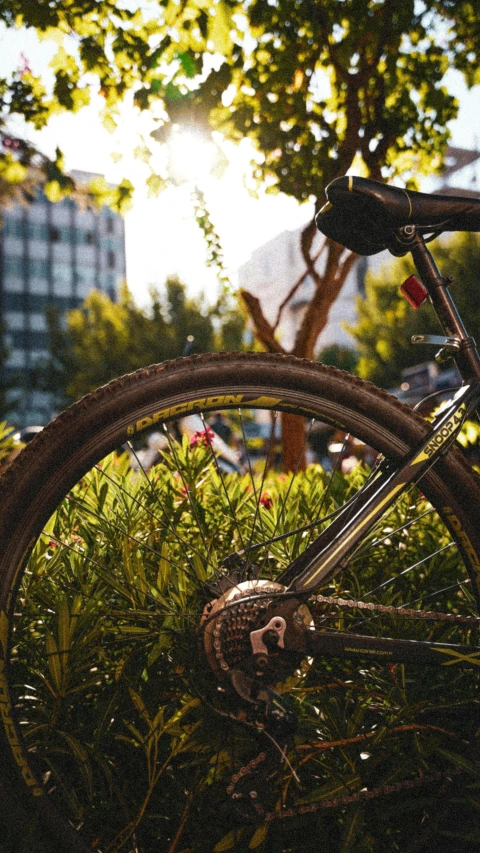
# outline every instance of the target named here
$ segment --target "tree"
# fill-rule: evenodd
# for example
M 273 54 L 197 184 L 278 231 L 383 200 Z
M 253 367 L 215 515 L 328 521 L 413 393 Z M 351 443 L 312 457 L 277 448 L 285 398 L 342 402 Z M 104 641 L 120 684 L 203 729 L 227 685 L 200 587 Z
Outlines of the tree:
M 139 308 L 125 285 L 121 290 L 118 303 L 101 292 L 93 291 L 87 297 L 82 307 L 70 311 L 67 316 L 67 326 L 63 326 L 54 310 L 49 311 L 50 358 L 37 370 L 37 382 L 44 389 L 54 394 L 58 408 L 120 375 L 154 363 L 182 356 L 188 335 L 194 336 L 194 350 L 200 352 L 226 348 L 240 349 L 244 323 L 242 315 L 222 299 L 214 307 L 206 308 L 201 298 L 187 298 L 184 285 L 173 277 L 167 280 L 164 296 L 155 287 L 150 290 L 151 304 L 146 308 Z
M 216 54 L 228 55 L 235 24 L 231 16 L 237 5 L 233 0 L 185 0 L 180 5 L 173 1 L 148 0 L 139 7 L 108 0 L 43 0 L 33 3 L 28 0 L 3 0 L 0 6 L 0 20 L 7 28 L 22 27 L 35 30 L 41 39 L 49 39 L 58 46 L 50 65 L 52 84 L 34 74 L 26 56 L 8 77 L 0 78 L 0 200 L 11 193 L 16 197 L 25 190 L 28 194 L 33 179 L 46 180 L 45 191 L 52 200 L 75 189 L 73 182 L 63 171 L 61 151 L 53 160 L 40 154 L 34 146 L 11 132 L 20 117 L 37 130 L 44 128 L 52 115 L 67 111 L 75 113 L 91 102 L 92 96 L 100 94 L 104 104 L 104 121 L 110 129 L 115 127 L 118 107 L 127 96 L 133 95 L 133 102 L 139 110 L 154 109 L 159 116 L 162 112 L 162 97 L 174 97 L 178 86 L 184 86 L 202 70 L 203 59 Z M 114 192 L 97 180 L 93 191 L 101 197 L 106 195 L 110 203 L 122 209 L 130 198 L 134 187 L 126 178 Z M 159 176 L 152 171 L 148 181 L 152 189 L 159 189 Z M 138 144 L 138 156 L 145 159 L 145 145 Z
M 451 67 L 461 70 L 469 86 L 478 81 L 477 58 L 479 54 L 480 12 L 473 3 L 433 0 L 427 4 L 413 0 L 399 3 L 394 0 L 328 0 L 279 0 L 275 3 L 254 0 L 245 8 L 249 19 L 244 38 L 235 43 L 231 57 L 218 69 L 214 69 L 197 88 L 166 103 L 172 122 L 208 122 L 234 141 L 249 135 L 258 151 L 255 169 L 256 178 L 273 192 L 283 191 L 301 201 L 309 200 L 315 211 L 325 202 L 324 189 L 331 180 L 351 170 L 374 179 L 399 179 L 414 188 L 419 175 L 440 170 L 449 137 L 447 123 L 457 115 L 458 103 L 444 86 L 444 76 Z M 329 239 L 323 241 L 319 251 L 312 248 L 316 228 L 312 218 L 299 237 L 305 271 L 292 285 L 284 308 L 308 275 L 315 284 L 315 292 L 302 317 L 292 352 L 301 357 L 313 357 L 315 343 L 328 318 L 329 311 L 357 257 Z M 266 319 L 260 301 L 247 291 L 242 292 L 260 341 L 270 351 L 285 352 L 276 334 L 281 317 L 273 324 Z M 303 438 L 298 430 L 296 441 L 289 435 L 293 459 Z
M 161 122 L 155 137 L 164 141 L 178 125 L 219 130 L 231 140 L 249 136 L 258 150 L 254 175 L 272 191 L 282 191 L 317 208 L 323 203 L 326 184 L 351 169 L 374 178 L 391 179 L 397 177 L 413 187 L 417 175 L 440 169 L 448 141 L 448 122 L 456 116 L 458 104 L 443 85 L 446 72 L 453 67 L 462 72 L 469 86 L 478 82 L 480 8 L 466 0 L 404 0 L 322 0 L 283 0 L 238 4 L 231 0 L 196 0 L 153 2 L 134 12 L 109 0 L 56 0 L 32 4 L 24 0 L 4 0 L 0 16 L 8 24 L 19 22 L 64 40 L 53 63 L 54 85 L 49 93 L 25 66 L 1 84 L 1 111 L 8 117 L 19 113 L 41 128 L 54 110 L 78 110 L 90 97 L 90 85 L 104 97 L 108 122 L 115 124 L 115 108 L 128 91 L 139 110 L 154 109 Z M 290 299 L 308 274 L 316 287 L 301 323 L 292 352 L 310 358 L 331 306 L 356 258 L 333 241 L 324 241 L 316 255 L 312 248 L 315 227 L 312 219 L 301 234 L 300 247 L 306 270 L 290 289 Z M 276 327 L 265 318 L 258 300 L 246 291 L 243 295 L 263 346 L 282 353 Z M 167 176 L 152 170 L 148 182 L 152 190 L 161 189 Z M 149 162 L 151 149 L 145 140 L 139 147 L 138 155 Z M 118 192 L 127 199 L 132 187 L 127 182 Z
M 425 333 L 438 334 L 439 329 L 433 326 L 437 321 L 428 302 L 415 312 L 401 294 L 399 288 L 403 281 L 415 271 L 409 258 L 399 258 L 391 261 L 377 273 L 370 271 L 366 279 L 366 299 L 357 298 L 358 322 L 347 329 L 356 341 L 360 357 L 357 369 L 359 375 L 386 388 L 399 385 L 402 370 L 433 357 L 436 351 L 410 345 L 412 334 Z M 452 294 L 470 334 L 478 340 L 480 333 L 480 306 L 478 296 L 478 270 L 480 263 L 480 237 L 476 234 L 460 233 L 447 240 L 436 241 L 433 252 L 442 274 L 453 275 Z
M 332 344 L 320 350 L 317 356 L 317 360 L 323 364 L 333 366 L 337 368 L 345 370 L 351 373 L 356 372 L 359 358 L 358 353 L 354 348 L 343 345 Z

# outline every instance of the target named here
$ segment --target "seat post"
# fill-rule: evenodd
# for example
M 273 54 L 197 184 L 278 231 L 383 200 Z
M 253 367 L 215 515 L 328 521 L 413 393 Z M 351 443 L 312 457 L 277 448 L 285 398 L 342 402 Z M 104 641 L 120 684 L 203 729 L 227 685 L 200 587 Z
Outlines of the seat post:
M 447 286 L 447 282 L 441 274 L 432 255 L 426 246 L 423 238 L 417 234 L 410 248 L 414 263 L 422 281 L 428 291 L 432 305 L 447 336 L 456 338 L 460 345 L 458 351 L 453 355 L 462 378 L 466 381 L 480 378 L 480 357 L 477 350 L 475 340 L 469 336 Z

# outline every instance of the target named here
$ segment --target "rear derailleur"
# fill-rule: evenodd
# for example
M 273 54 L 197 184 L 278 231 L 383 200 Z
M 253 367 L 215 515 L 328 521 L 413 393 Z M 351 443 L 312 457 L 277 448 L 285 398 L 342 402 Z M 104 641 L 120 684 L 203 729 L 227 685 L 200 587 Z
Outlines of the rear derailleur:
M 308 628 L 312 626 L 312 618 L 307 607 L 296 598 L 285 595 L 285 588 L 279 584 L 263 580 L 250 580 L 233 585 L 205 608 L 202 620 L 204 631 L 204 651 L 210 666 L 216 676 L 222 692 L 228 695 L 234 718 L 255 730 L 261 746 L 258 754 L 233 774 L 227 787 L 227 793 L 234 803 L 236 812 L 244 818 L 261 817 L 273 805 L 274 789 L 273 781 L 287 761 L 287 754 L 292 746 L 298 720 L 285 695 L 281 695 L 274 688 L 298 671 L 306 656 Z

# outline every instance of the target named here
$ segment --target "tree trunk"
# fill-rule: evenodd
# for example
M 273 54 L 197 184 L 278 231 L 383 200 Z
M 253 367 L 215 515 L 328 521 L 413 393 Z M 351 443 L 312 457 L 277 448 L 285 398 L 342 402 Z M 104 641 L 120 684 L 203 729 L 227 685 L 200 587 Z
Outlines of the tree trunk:
M 283 412 L 281 418 L 282 440 L 282 456 L 283 470 L 287 472 L 291 471 L 304 470 L 306 466 L 305 425 L 305 418 L 287 412 Z
M 274 321 L 268 320 L 264 312 L 259 298 L 246 290 L 242 290 L 241 294 L 251 318 L 257 339 L 271 352 L 287 353 L 277 336 L 282 314 L 306 278 L 309 275 L 315 284 L 315 291 L 305 310 L 296 334 L 294 345 L 291 350 L 291 354 L 301 358 L 313 359 L 315 344 L 321 331 L 327 323 L 330 307 L 338 295 L 350 271 L 358 256 L 351 252 L 346 253 L 343 247 L 327 238 L 316 255 L 312 250 L 313 238 L 316 232 L 315 224 L 312 220 L 303 230 L 300 241 L 300 249 L 305 265 L 305 270 L 292 285 L 288 293 L 281 303 Z M 286 472 L 306 468 L 305 450 L 305 418 L 283 412 L 281 421 L 282 427 L 282 451 L 283 467 Z M 326 256 L 322 274 L 318 271 L 316 264 L 321 255 Z

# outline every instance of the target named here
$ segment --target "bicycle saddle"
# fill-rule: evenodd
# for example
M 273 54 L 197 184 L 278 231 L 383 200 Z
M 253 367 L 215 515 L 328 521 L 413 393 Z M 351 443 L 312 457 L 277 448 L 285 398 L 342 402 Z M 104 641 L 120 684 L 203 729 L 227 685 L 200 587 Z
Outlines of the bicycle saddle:
M 480 200 L 456 196 L 434 195 L 412 191 L 355 176 L 343 176 L 332 181 L 326 188 L 327 203 L 316 215 L 316 227 L 326 236 L 361 255 L 373 255 L 389 247 L 392 243 L 393 234 L 396 230 L 409 224 L 414 225 L 424 233 L 448 231 L 480 231 Z

